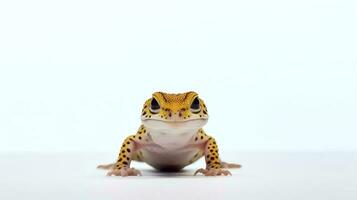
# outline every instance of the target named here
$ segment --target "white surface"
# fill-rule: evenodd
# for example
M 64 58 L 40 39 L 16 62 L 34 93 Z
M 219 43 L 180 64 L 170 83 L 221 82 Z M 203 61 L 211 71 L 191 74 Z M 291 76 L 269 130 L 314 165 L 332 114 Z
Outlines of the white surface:
M 226 161 L 237 161 L 243 165 L 243 169 L 231 170 L 233 177 L 213 177 L 191 176 L 196 168 L 203 167 L 202 161 L 188 168 L 183 173 L 159 173 L 143 164 L 134 163 L 134 167 L 142 171 L 143 177 L 106 177 L 104 171 L 95 169 L 96 164 L 111 161 L 114 155 L 110 154 L 92 154 L 88 155 L 78 154 L 1 154 L 0 161 L 0 199 L 8 200 L 33 199 L 111 199 L 115 200 L 122 199 L 142 200 L 157 199 L 219 199 L 268 199 L 283 200 L 290 199 L 294 200 L 309 199 L 314 200 L 318 199 L 355 200 L 357 196 L 357 154 L 353 152 L 341 152 L 319 153 L 315 152 L 295 153 L 260 153 L 236 153 L 232 154 L 222 153 Z
M 357 0 L 297 0 L 293 1 L 275 0 L 222 0 L 218 1 L 200 0 L 90 0 L 65 0 L 57 1 L 35 0 L 2 0 L 0 4 L 0 151 L 36 151 L 40 152 L 73 151 L 99 151 L 116 152 L 121 142 L 127 135 L 135 132 L 140 123 L 139 119 L 142 103 L 155 91 L 180 92 L 195 89 L 206 102 L 210 116 L 206 131 L 216 137 L 221 147 L 242 151 L 289 150 L 356 150 L 357 132 L 357 55 Z
M 133 1 L 111 0 L 100 1 L 70 0 L 55 1 L 35 0 L 0 1 L 0 153 L 0 199 L 159 199 L 242 199 L 356 199 L 356 153 L 330 153 L 326 151 L 343 151 L 357 150 L 357 66 L 357 0 L 301 0 L 297 1 L 265 0 L 240 1 L 232 0 L 209 1 L 205 0 L 141 0 Z M 105 172 L 94 169 L 98 163 L 113 161 L 123 139 L 136 131 L 140 123 L 140 112 L 143 102 L 156 90 L 170 92 L 197 91 L 207 104 L 210 118 L 205 130 L 216 138 L 226 160 L 242 162 L 242 170 L 234 170 L 232 177 L 205 178 L 191 176 L 196 168 L 203 167 L 203 163 L 189 168 L 183 174 L 159 174 L 144 165 L 133 165 L 142 170 L 144 177 L 104 177 Z M 230 149 L 234 151 L 325 151 L 325 153 L 240 153 L 230 155 L 226 153 Z M 110 151 L 111 154 L 90 154 L 90 152 Z M 42 152 L 38 154 L 14 152 L 32 152 Z M 83 154 L 71 154 L 72 150 Z

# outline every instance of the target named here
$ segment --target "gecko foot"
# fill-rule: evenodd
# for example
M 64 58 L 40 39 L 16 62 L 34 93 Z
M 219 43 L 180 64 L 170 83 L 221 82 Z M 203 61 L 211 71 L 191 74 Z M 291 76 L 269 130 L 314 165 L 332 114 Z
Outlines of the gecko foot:
M 228 176 L 226 175 L 231 175 L 231 174 L 228 170 L 222 169 L 216 169 L 210 168 L 212 169 L 205 169 L 201 168 L 197 170 L 194 174 L 195 176 L 199 173 L 201 173 L 206 176 L 216 176 L 223 175 Z
M 107 175 L 108 176 L 114 175 L 115 176 L 123 176 L 121 177 L 130 176 L 136 176 L 140 175 L 141 177 L 141 173 L 140 171 L 135 169 L 136 168 L 131 168 L 123 167 L 125 168 L 117 169 L 113 169 L 108 172 Z

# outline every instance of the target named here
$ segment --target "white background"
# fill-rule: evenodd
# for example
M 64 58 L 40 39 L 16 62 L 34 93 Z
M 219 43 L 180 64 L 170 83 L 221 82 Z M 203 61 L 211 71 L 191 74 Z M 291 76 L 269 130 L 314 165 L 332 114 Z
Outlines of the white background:
M 142 104 L 155 91 L 180 92 L 196 90 L 208 105 L 210 119 L 205 131 L 216 137 L 222 149 L 233 149 L 241 151 L 270 150 L 317 151 L 356 150 L 357 130 L 357 66 L 357 3 L 351 0 L 247 1 L 91 1 L 70 0 L 58 1 L 0 1 L 0 151 L 60 152 L 65 151 L 116 151 L 125 136 L 135 132 L 140 123 L 139 117 Z
M 92 1 L 76 0 L 49 1 L 45 0 L 5 0 L 0 3 L 0 199 L 116 199 L 219 199 L 345 199 L 357 200 L 357 133 L 357 3 L 353 0 L 269 0 L 196 1 L 192 0 L 135 0 L 131 1 L 111 0 Z M 142 171 L 143 177 L 105 177 L 106 172 L 94 169 L 97 164 L 112 162 L 115 158 L 122 141 L 128 135 L 134 133 L 140 124 L 141 105 L 154 91 L 181 92 L 195 90 L 207 104 L 210 116 L 206 131 L 217 139 L 222 157 L 225 161 L 241 163 L 244 168 L 231 171 L 234 176 L 209 178 L 192 175 L 196 169 L 205 166 L 202 159 L 179 173 L 169 174 L 156 172 L 145 164 L 135 163 L 131 165 Z

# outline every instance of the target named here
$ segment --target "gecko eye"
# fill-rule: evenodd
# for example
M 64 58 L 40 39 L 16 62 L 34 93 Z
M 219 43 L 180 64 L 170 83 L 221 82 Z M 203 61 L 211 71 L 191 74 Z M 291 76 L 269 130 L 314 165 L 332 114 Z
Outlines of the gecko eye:
M 196 97 L 193 101 L 190 107 L 191 111 L 194 113 L 199 113 L 201 109 L 200 108 L 200 103 L 198 99 L 198 97 Z
M 160 106 L 155 98 L 153 98 L 151 102 L 150 111 L 155 114 L 159 112 L 160 108 Z

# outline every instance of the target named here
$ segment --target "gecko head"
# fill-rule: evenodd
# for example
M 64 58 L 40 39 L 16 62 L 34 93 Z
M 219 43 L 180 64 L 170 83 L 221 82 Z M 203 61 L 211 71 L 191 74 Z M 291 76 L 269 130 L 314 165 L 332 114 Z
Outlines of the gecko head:
M 188 92 L 175 94 L 161 92 L 157 92 L 153 93 L 152 97 L 145 102 L 142 110 L 141 119 L 144 126 L 150 129 L 166 130 L 169 129 L 198 129 L 203 127 L 207 123 L 208 119 L 208 114 L 206 106 L 201 98 L 199 98 L 197 93 L 192 91 Z

